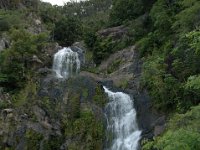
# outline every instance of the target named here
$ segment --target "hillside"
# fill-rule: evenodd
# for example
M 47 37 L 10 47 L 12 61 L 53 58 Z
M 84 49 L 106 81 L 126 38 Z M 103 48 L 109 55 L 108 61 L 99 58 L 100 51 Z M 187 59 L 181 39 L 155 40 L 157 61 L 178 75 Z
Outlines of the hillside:
M 62 6 L 53 6 L 49 3 L 42 2 L 38 0 L 0 0 L 0 127 L 0 150 L 21 150 L 25 149 L 38 150 L 118 150 L 198 150 L 200 146 L 200 67 L 200 0 L 177 0 L 173 1 L 159 0 L 91 0 L 79 2 L 71 1 Z

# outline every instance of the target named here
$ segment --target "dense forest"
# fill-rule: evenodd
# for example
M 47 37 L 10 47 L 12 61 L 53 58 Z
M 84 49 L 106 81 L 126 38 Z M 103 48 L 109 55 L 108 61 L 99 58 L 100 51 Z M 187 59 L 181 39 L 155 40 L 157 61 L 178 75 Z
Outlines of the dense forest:
M 34 65 L 33 59 L 37 56 L 37 63 L 43 62 L 42 66 L 51 67 L 53 58 L 46 54 L 46 49 L 50 49 L 58 44 L 64 47 L 72 46 L 76 42 L 83 41 L 87 49 L 86 58 L 90 60 L 94 65 L 89 67 L 83 67 L 81 71 L 86 71 L 91 73 L 102 74 L 98 69 L 102 62 L 109 58 L 112 54 L 116 53 L 123 49 L 134 45 L 137 52 L 142 63 L 142 69 L 140 81 L 140 90 L 146 89 L 151 99 L 151 109 L 166 116 L 166 127 L 161 135 L 149 139 L 144 138 L 140 141 L 142 150 L 198 150 L 200 147 L 200 108 L 199 104 L 200 100 L 200 0 L 92 0 L 77 2 L 74 1 L 68 2 L 63 6 L 52 5 L 38 0 L 0 0 L 0 110 L 4 110 L 8 108 L 18 109 L 19 113 L 28 113 L 33 105 L 38 105 L 45 108 L 49 111 L 54 108 L 54 103 L 49 102 L 48 97 L 43 97 L 40 103 L 37 94 L 39 88 L 40 78 L 37 71 L 38 67 Z M 102 149 L 104 138 L 104 130 L 103 126 L 97 118 L 89 111 L 82 111 L 77 100 L 79 96 L 77 91 L 69 90 L 69 95 L 72 102 L 70 106 L 73 109 L 69 112 L 69 119 L 61 119 L 61 129 L 65 136 L 72 137 L 72 144 L 67 148 L 70 150 L 82 149 L 89 150 L 97 150 Z M 48 137 L 52 140 L 46 140 L 42 134 L 29 129 L 24 133 L 27 140 L 26 149 L 40 149 L 38 143 L 44 138 L 43 143 L 43 149 L 58 149 L 63 141 L 63 136 L 57 137 Z M 95 104 L 101 107 L 105 105 L 104 96 L 98 84 L 92 83 L 95 87 L 96 95 L 94 95 Z M 15 148 L 16 143 L 5 142 L 4 133 L 0 131 L 0 149 L 11 150 Z M 104 30 L 113 28 L 114 27 L 120 27 L 127 31 L 121 35 L 116 35 L 104 36 Z M 108 74 L 114 71 L 120 64 L 122 60 L 116 60 L 113 65 L 105 72 Z M 17 123 L 11 120 L 6 133 L 9 133 Z M 76 85 L 78 79 L 74 79 L 66 81 L 68 85 L 72 84 Z M 77 87 L 87 98 L 88 93 L 82 89 Z M 3 120 L 1 117 L 0 122 L 0 130 L 3 130 Z M 30 118 L 32 121 L 37 120 L 35 116 L 31 113 Z M 125 80 L 120 88 L 127 89 Z M 49 116 L 57 117 L 54 111 Z M 20 137 L 16 137 L 16 141 L 18 141 Z M 84 144 L 84 148 L 78 147 Z M 83 80 L 81 86 L 85 85 Z M 74 141 L 80 141 L 78 144 Z

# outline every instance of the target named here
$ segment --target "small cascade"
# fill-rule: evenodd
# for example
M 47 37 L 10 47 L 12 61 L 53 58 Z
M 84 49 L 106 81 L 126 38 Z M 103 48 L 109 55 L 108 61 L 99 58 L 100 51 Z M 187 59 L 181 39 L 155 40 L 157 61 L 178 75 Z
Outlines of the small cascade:
M 80 62 L 79 57 L 77 52 L 72 51 L 72 49 L 68 47 L 68 48 L 65 47 L 57 52 L 54 56 L 53 65 L 53 69 L 56 73 L 56 77 L 65 79 L 71 77 L 79 72 L 80 68 Z
M 139 131 L 136 119 L 136 111 L 134 108 L 133 101 L 130 96 L 126 94 L 121 92 L 117 92 L 115 93 L 104 87 L 105 93 L 107 93 L 109 98 L 109 103 L 107 104 L 105 108 L 107 120 L 107 133 L 109 136 L 107 140 L 108 144 L 109 143 L 106 149 L 107 150 L 137 150 L 138 148 L 141 132 L 142 131 Z

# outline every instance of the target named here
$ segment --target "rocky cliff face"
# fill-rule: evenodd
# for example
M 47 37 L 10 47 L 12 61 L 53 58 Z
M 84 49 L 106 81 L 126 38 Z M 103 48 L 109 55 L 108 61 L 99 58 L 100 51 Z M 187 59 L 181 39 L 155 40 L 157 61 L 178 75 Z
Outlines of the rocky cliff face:
M 9 107 L 1 111 L 0 124 L 1 129 L 0 136 L 0 149 L 13 148 L 18 150 L 27 149 L 66 149 L 70 148 L 83 149 L 81 150 L 88 149 L 102 149 L 103 143 L 103 113 L 102 109 L 106 101 L 106 97 L 103 91 L 102 86 L 89 77 L 76 77 L 66 81 L 61 81 L 57 79 L 49 72 L 47 76 L 42 73 L 38 75 L 41 77 L 36 83 L 30 83 L 15 99 Z
M 0 94 L 0 101 L 7 102 L 5 106 L 1 106 L 2 110 L 0 116 L 0 149 L 4 149 L 8 148 L 20 150 L 25 149 L 36 149 L 34 150 L 43 149 L 78 149 L 82 150 L 89 149 L 101 150 L 103 146 L 104 132 L 103 108 L 107 99 L 104 93 L 102 86 L 90 77 L 76 76 L 64 81 L 55 77 L 54 71 L 50 68 L 53 54 L 58 50 L 56 45 L 52 47 L 47 47 L 44 51 L 44 56 L 33 56 L 32 62 L 35 64 L 33 70 L 37 71 L 37 77 L 31 80 L 22 91 L 12 97 L 6 94 Z M 84 62 L 84 52 L 80 51 L 80 47 L 74 46 L 74 49 L 80 53 L 81 61 Z
M 137 115 L 139 127 L 142 131 L 142 138 L 145 139 L 145 138 L 150 139 L 161 134 L 164 131 L 166 119 L 164 114 L 161 114 L 152 108 L 151 100 L 148 94 L 148 91 L 141 86 L 142 61 L 137 50 L 136 46 L 130 46 L 130 47 L 120 50 L 112 55 L 107 59 L 102 62 L 99 66 L 97 70 L 98 74 L 83 71 L 79 75 L 85 76 L 89 76 L 102 84 L 106 85 L 114 90 L 120 91 L 120 90 L 131 95 L 134 99 L 134 104 L 137 110 Z M 120 27 L 111 28 L 100 31 L 97 33 L 105 38 L 114 35 L 121 35 L 117 37 L 118 41 L 122 36 L 126 34 L 127 30 L 124 26 L 118 26 Z
M 55 78 L 55 73 L 51 70 L 53 54 L 58 51 L 59 47 L 58 45 L 52 45 L 43 50 L 44 52 L 44 56 L 33 56 L 34 61 L 38 64 L 33 68 L 37 73 L 37 77 L 31 80 L 23 90 L 11 98 L 8 94 L 1 94 L 0 99 L 2 101 L 8 101 L 1 111 L 0 120 L 0 149 L 4 149 L 8 148 L 20 150 L 27 149 L 31 149 L 35 150 L 42 149 L 62 149 L 60 150 L 70 149 L 87 150 L 85 149 L 95 150 L 99 150 L 103 149 L 105 125 L 104 114 L 104 107 L 107 102 L 107 98 L 103 90 L 102 85 L 106 85 L 115 91 L 122 91 L 129 94 L 133 97 L 135 106 L 137 110 L 137 117 L 140 130 L 142 130 L 142 138 L 151 138 L 158 135 L 164 130 L 165 118 L 161 115 L 155 112 L 151 107 L 151 102 L 147 91 L 141 88 L 140 83 L 142 64 L 136 46 L 131 46 L 121 50 L 113 54 L 107 59 L 102 62 L 96 69 L 98 73 L 94 73 L 86 71 L 81 71 L 79 75 L 65 81 Z M 84 55 L 88 52 L 84 45 L 85 44 L 77 43 L 72 46 L 72 50 L 76 51 L 79 55 L 82 64 L 82 68 L 95 67 L 95 64 L 91 65 L 91 61 Z M 117 31 L 114 29 L 109 29 L 109 35 Z
M 95 74 L 87 72 L 81 72 L 80 75 L 85 76 L 89 76 L 102 84 L 106 85 L 114 90 L 119 91 L 123 91 L 126 93 L 130 94 L 134 99 L 134 104 L 136 107 L 137 112 L 137 116 L 139 127 L 142 131 L 142 138 L 145 138 L 150 139 L 160 134 L 164 131 L 165 127 L 165 117 L 164 115 L 157 112 L 152 108 L 151 100 L 149 96 L 147 91 L 141 87 L 141 77 L 142 65 L 142 61 L 139 56 L 139 52 L 138 52 L 136 47 L 135 46 L 131 46 L 113 54 L 106 60 L 101 63 L 101 64 L 98 68 L 98 72 L 100 72 L 100 74 Z

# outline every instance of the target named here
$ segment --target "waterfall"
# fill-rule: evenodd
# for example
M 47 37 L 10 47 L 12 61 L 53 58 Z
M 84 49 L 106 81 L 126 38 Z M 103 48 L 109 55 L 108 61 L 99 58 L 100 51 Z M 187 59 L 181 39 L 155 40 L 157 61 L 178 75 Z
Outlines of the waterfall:
M 53 69 L 56 73 L 56 77 L 60 78 L 64 78 L 65 79 L 70 77 L 76 74 L 77 74 L 80 69 L 80 59 L 79 61 L 78 53 L 71 50 L 71 48 L 67 48 L 65 47 L 57 52 L 54 56 L 53 65 Z
M 108 142 L 110 138 L 111 138 L 112 142 L 107 149 L 108 150 L 136 150 L 138 149 L 138 145 L 140 138 L 141 131 L 139 131 L 136 119 L 136 112 L 133 105 L 133 101 L 130 97 L 130 96 L 126 94 L 121 92 L 117 92 L 115 93 L 109 90 L 105 87 L 104 86 L 105 93 L 107 93 L 109 98 L 109 102 L 106 106 L 105 108 L 107 120 L 107 132 L 111 137 L 109 137 Z

